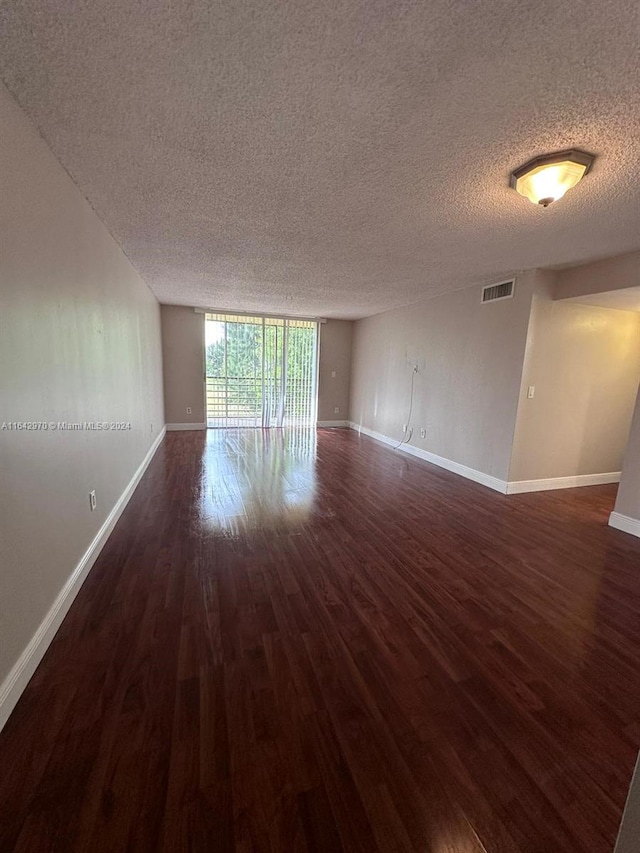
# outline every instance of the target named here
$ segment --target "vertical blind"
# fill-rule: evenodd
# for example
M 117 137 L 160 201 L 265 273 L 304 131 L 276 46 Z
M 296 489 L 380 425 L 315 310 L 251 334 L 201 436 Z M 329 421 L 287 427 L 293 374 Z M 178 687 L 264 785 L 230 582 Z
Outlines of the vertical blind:
M 317 344 L 318 326 L 317 321 L 217 313 L 208 313 L 205 320 L 206 340 L 206 389 L 207 423 L 209 427 L 278 427 L 286 425 L 315 426 L 316 414 Z

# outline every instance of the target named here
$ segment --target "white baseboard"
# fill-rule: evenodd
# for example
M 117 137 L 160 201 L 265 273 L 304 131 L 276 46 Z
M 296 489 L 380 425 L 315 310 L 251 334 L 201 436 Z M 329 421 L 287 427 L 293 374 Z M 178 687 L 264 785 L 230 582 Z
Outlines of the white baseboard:
M 507 483 L 507 494 L 512 494 L 589 486 L 616 483 L 620 482 L 621 472 L 608 472 L 610 473 L 593 474 L 534 480 L 518 481 L 511 481 Z
M 640 520 L 615 512 L 610 513 L 609 525 L 617 529 L 640 538 Z
M 135 489 L 165 435 L 164 426 L 139 466 L 129 483 L 63 587 L 36 632 L 0 687 L 0 731 L 2 729 L 49 646 L 107 539 L 125 508 Z
M 444 469 L 486 486 L 501 493 L 506 494 L 507 483 L 497 478 L 462 464 L 408 444 L 403 444 L 396 448 Z M 349 422 L 350 428 L 388 445 L 394 447 L 398 446 L 398 441 L 358 424 Z
M 320 428 L 348 428 L 350 425 L 349 421 L 343 420 L 335 420 L 331 421 L 317 421 L 316 427 Z
M 206 423 L 169 423 L 165 426 L 167 431 L 177 431 L 200 430 L 204 430 L 208 427 Z
M 620 482 L 621 472 L 614 472 L 535 480 L 506 482 L 485 473 L 408 444 L 401 444 L 398 449 L 495 490 L 504 494 L 511 494 L 615 483 Z M 398 446 L 398 441 L 356 423 L 348 422 L 350 428 L 393 447 Z M 627 532 L 633 532 L 627 527 L 621 528 Z M 633 519 L 628 519 L 629 522 L 640 524 Z

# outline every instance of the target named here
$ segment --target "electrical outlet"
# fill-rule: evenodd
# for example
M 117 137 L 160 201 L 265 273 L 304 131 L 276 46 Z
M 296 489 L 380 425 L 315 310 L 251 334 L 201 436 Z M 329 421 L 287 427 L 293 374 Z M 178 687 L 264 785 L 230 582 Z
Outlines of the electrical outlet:
M 191 407 L 187 407 L 186 409 L 186 413 L 190 415 L 191 413 L 192 415 L 192 409 Z
M 334 412 L 335 414 L 339 414 L 340 409 L 338 408 L 340 407 L 334 407 Z
M 425 428 L 421 428 L 420 433 L 420 437 L 423 439 L 427 438 L 426 437 L 426 430 Z
M 331 376 L 332 378 L 336 378 L 337 374 L 335 370 L 331 372 Z
M 96 495 L 96 491 L 92 489 L 89 493 L 89 498 L 90 510 L 93 512 L 96 508 L 97 502 Z
M 413 373 L 416 374 L 418 373 L 418 365 L 416 364 L 414 364 L 413 369 Z

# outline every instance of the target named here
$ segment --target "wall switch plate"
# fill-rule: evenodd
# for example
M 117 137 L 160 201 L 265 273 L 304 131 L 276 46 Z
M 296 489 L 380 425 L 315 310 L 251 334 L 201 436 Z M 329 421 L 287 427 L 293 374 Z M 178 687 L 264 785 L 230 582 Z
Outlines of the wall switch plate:
M 407 430 L 407 424 L 403 424 L 402 430 L 405 434 Z
M 187 407 L 186 409 L 186 413 L 188 414 L 192 414 L 192 409 L 191 407 Z
M 339 414 L 339 407 L 334 407 L 334 412 L 335 414 Z
M 89 493 L 89 498 L 90 510 L 93 511 L 96 509 L 97 502 L 96 495 L 96 491 L 92 489 Z
M 336 378 L 337 374 L 335 370 L 331 372 L 331 376 L 332 378 Z
M 426 430 L 425 428 L 421 428 L 420 433 L 421 438 L 424 439 L 426 438 Z
M 535 395 L 535 386 L 530 386 L 528 387 L 527 398 L 529 399 L 533 399 Z

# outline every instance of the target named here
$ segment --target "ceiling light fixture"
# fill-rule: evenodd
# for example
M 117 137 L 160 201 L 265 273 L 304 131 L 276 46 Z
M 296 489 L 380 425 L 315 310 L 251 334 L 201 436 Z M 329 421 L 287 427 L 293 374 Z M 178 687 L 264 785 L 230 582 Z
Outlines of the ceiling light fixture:
M 594 160 L 594 156 L 577 149 L 570 149 L 535 158 L 513 172 L 510 178 L 510 186 L 533 203 L 545 207 L 561 198 L 567 191 L 575 186 L 589 171 Z

